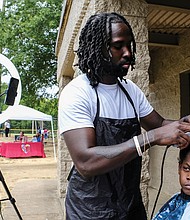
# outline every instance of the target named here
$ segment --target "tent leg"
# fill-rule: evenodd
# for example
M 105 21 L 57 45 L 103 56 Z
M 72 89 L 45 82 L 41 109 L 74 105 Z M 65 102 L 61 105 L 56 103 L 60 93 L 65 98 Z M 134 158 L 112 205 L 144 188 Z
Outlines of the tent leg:
M 56 151 L 55 142 L 54 133 L 53 124 L 53 120 L 51 120 L 52 134 L 53 145 L 54 151 L 54 158 L 56 162 Z

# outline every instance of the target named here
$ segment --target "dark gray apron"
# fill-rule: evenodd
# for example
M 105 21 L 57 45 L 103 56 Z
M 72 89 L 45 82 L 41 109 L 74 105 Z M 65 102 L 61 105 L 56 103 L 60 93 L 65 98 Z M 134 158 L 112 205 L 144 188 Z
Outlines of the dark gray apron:
M 67 192 L 65 206 L 66 204 L 66 220 L 115 220 L 146 220 L 146 213 L 142 201 L 142 199 L 139 187 L 140 183 L 141 169 L 141 157 L 138 157 L 125 165 L 105 174 L 89 178 L 91 179 L 86 179 L 79 174 L 79 173 L 74 166 L 69 176 L 69 182 Z M 141 133 L 140 125 L 134 105 L 129 95 L 119 82 L 120 87 L 126 95 L 129 101 L 132 105 L 135 113 L 135 118 L 125 119 L 112 119 L 99 117 L 99 110 L 100 108 L 98 95 L 96 90 L 97 98 L 97 112 L 94 123 L 95 126 L 97 146 L 106 146 L 118 144 L 124 142 Z

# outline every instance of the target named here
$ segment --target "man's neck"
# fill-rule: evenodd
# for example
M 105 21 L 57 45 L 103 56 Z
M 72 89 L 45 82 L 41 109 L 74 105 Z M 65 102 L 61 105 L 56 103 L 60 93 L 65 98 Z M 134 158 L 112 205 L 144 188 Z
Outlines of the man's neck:
M 117 77 L 112 75 L 104 75 L 100 81 L 100 83 L 106 84 L 109 85 L 116 84 L 117 80 Z

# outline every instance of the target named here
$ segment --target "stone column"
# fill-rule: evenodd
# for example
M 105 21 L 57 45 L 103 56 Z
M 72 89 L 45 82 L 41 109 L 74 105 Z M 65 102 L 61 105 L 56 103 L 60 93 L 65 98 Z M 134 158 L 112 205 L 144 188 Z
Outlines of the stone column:
M 131 25 L 134 33 L 137 46 L 136 63 L 136 67 L 133 71 L 128 73 L 128 77 L 140 87 L 147 96 L 149 92 L 149 80 L 148 71 L 150 60 L 148 48 L 148 29 L 147 25 L 146 20 L 148 9 L 147 3 L 143 0 L 90 0 L 87 12 L 83 19 L 84 22 L 90 14 L 101 12 L 116 12 L 126 17 L 126 18 Z M 62 198 L 65 196 L 66 188 L 66 181 L 67 175 L 71 165 L 71 160 L 63 140 L 60 136 L 58 139 L 58 148 L 59 150 L 58 154 L 58 158 L 61 162 L 61 166 L 58 167 L 59 189 L 59 193 Z M 146 152 L 143 157 L 143 162 L 141 184 L 141 188 L 143 199 L 146 209 L 148 209 L 148 193 L 149 171 L 148 173 L 149 157 L 148 152 Z M 67 78 L 66 80 L 65 76 L 60 84 L 60 92 L 65 85 Z M 77 46 L 78 40 L 76 39 L 74 46 L 74 48 Z
M 133 30 L 135 38 L 137 49 L 135 70 L 129 72 L 127 76 L 130 79 L 135 83 L 142 89 L 147 97 L 149 93 L 149 78 L 148 69 L 150 64 L 150 60 L 148 46 L 148 25 L 146 20 L 148 11 L 148 7 L 147 3 L 143 0 L 97 0 L 95 6 L 96 12 L 106 11 L 109 12 L 116 12 L 124 16 L 130 24 Z M 148 211 L 148 194 L 149 172 L 149 156 L 148 151 L 143 155 L 142 171 L 141 184 L 141 190 L 146 210 Z

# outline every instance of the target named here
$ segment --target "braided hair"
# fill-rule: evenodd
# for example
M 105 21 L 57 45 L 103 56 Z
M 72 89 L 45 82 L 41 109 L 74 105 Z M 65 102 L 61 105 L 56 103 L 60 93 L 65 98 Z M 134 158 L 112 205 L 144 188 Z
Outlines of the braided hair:
M 78 59 L 78 65 L 80 70 L 84 73 L 86 73 L 91 85 L 94 87 L 98 85 L 99 81 L 105 73 L 103 62 L 108 64 L 111 67 L 111 57 L 109 52 L 112 32 L 111 23 L 119 23 L 121 22 L 126 24 L 129 29 L 132 39 L 132 49 L 131 68 L 133 71 L 135 62 L 136 45 L 133 33 L 131 27 L 127 21 L 124 17 L 116 13 L 99 13 L 101 14 L 92 15 L 88 20 L 86 24 L 82 30 L 79 39 L 79 47 L 77 51 Z M 102 51 L 104 47 L 107 52 L 109 58 L 104 58 Z

